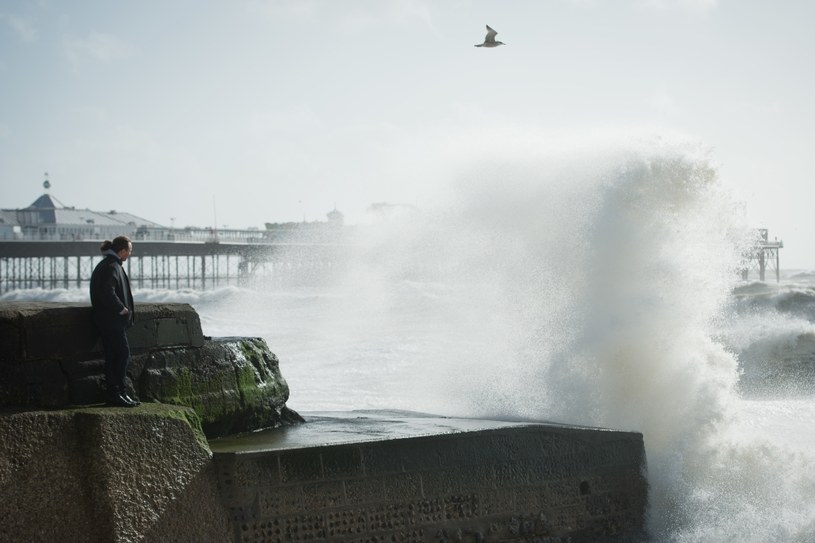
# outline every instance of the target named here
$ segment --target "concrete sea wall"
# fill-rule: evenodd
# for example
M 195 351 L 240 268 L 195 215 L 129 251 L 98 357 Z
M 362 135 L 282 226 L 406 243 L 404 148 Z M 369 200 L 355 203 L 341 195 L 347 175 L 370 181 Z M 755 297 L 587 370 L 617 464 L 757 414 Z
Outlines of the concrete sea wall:
M 450 419 L 406 413 L 352 413 L 308 416 L 306 422 L 284 405 L 289 392 L 275 356 L 259 338 L 204 338 L 195 310 L 183 304 L 137 306 L 140 317 L 130 341 L 135 355 L 129 378 L 144 403 L 135 409 L 101 407 L 103 363 L 87 307 L 80 304 L 0 304 L 0 507 L 0 541 L 176 542 L 369 542 L 528 541 L 536 543 L 614 541 L 637 541 L 643 537 L 647 492 L 643 438 L 639 433 L 553 425 Z
M 332 444 L 300 443 L 291 449 L 280 443 L 268 450 L 219 451 L 219 445 L 213 442 L 222 500 L 230 509 L 235 541 L 243 543 L 278 543 L 287 541 L 404 542 L 434 542 L 535 541 L 539 543 L 617 541 L 636 541 L 642 536 L 647 494 L 642 434 L 543 424 L 521 424 L 451 419 L 422 420 L 425 430 L 434 434 L 388 439 L 388 426 L 406 424 L 414 415 L 402 413 L 395 417 L 364 416 L 369 428 L 358 428 L 360 442 Z M 344 421 L 320 421 L 327 435 Z M 362 441 L 372 434 L 386 437 L 373 441 Z M 305 428 L 292 428 L 286 432 L 297 434 Z
M 435 433 L 389 439 L 387 433 L 372 441 L 370 431 L 360 430 L 358 441 L 335 443 L 316 441 L 292 447 L 274 445 L 244 450 L 220 450 L 217 441 L 208 447 L 193 409 L 145 403 L 138 408 L 88 408 L 0 413 L 0 542 L 39 541 L 128 542 L 147 541 L 264 543 L 341 541 L 346 542 L 450 542 L 533 541 L 537 543 L 619 541 L 639 541 L 643 536 L 647 491 L 641 434 L 553 425 L 441 419 L 424 428 Z M 379 429 L 409 422 L 414 415 L 405 413 L 378 421 Z M 355 415 L 346 414 L 334 421 L 314 421 L 326 434 Z M 297 433 L 310 423 L 270 432 Z
M 155 401 L 193 407 L 200 417 L 203 429 L 209 437 L 249 431 L 301 421 L 300 416 L 286 407 L 289 388 L 279 369 L 279 361 L 261 338 L 209 338 L 203 336 L 198 314 L 187 304 L 138 304 L 136 324 L 127 333 L 133 355 L 128 372 L 128 385 L 132 393 L 144 402 Z M 104 397 L 104 360 L 100 341 L 87 304 L 2 302 L 0 306 L 0 406 L 24 406 L 32 408 L 55 408 L 103 403 Z

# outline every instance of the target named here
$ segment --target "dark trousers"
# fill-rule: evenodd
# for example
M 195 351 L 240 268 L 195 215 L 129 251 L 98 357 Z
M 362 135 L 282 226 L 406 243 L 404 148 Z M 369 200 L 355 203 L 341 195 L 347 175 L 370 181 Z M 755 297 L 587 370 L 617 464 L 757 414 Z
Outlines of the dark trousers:
M 107 390 L 108 396 L 125 392 L 125 379 L 130 358 L 130 351 L 126 333 L 124 329 L 107 328 L 100 331 L 105 357 L 105 370 Z

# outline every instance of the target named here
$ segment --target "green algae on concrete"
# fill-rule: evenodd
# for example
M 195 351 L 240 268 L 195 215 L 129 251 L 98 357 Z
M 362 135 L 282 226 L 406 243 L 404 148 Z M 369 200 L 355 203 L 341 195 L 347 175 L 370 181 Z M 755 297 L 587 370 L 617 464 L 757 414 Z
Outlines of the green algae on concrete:
M 76 414 L 109 417 L 122 417 L 135 415 L 146 416 L 156 416 L 180 421 L 188 425 L 192 431 L 198 444 L 205 450 L 211 453 L 207 438 L 203 430 L 200 417 L 193 408 L 180 405 L 166 404 L 155 402 L 147 402 L 135 408 L 99 406 L 85 406 L 70 408 L 64 411 Z
M 209 438 L 225 435 L 275 427 L 288 423 L 302 421 L 301 417 L 285 407 L 289 392 L 288 385 L 280 373 L 278 359 L 268 348 L 263 338 L 215 338 L 196 350 L 176 349 L 150 353 L 142 356 L 137 365 L 141 366 L 141 370 L 134 379 L 134 387 L 143 401 L 150 400 L 189 406 L 200 416 L 203 430 Z

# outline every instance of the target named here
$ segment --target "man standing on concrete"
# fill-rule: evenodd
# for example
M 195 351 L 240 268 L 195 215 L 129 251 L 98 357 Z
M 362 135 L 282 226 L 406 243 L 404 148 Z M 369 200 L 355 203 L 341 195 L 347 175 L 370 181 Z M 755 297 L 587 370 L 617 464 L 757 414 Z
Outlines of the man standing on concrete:
M 94 269 L 90 284 L 90 291 L 93 319 L 102 339 L 105 356 L 106 384 L 106 402 L 107 406 L 134 407 L 140 404 L 126 393 L 125 379 L 130 357 L 130 351 L 126 332 L 134 323 L 134 304 L 128 277 L 122 266 L 132 252 L 132 243 L 128 236 L 117 236 L 113 241 L 105 240 L 99 248 L 105 257 Z

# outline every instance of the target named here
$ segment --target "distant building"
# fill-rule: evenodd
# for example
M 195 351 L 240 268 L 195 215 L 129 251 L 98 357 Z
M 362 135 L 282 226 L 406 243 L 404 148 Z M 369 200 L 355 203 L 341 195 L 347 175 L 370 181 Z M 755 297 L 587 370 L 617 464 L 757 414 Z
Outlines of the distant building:
M 327 215 L 328 223 L 334 226 L 342 226 L 344 223 L 344 214 L 337 210 L 335 206 L 332 211 L 328 212 Z
M 66 206 L 47 193 L 39 197 L 28 207 L 21 209 L 0 209 L 0 239 L 47 240 L 57 240 L 108 239 L 123 234 L 134 238 L 138 237 L 139 232 L 155 229 L 165 229 L 162 225 L 125 212 L 120 212 L 113 210 L 107 212 L 95 211 Z
M 111 239 L 118 235 L 126 235 L 135 240 L 170 241 L 231 242 L 246 243 L 301 242 L 337 242 L 345 230 L 343 214 L 335 208 L 327 214 L 327 221 L 276 223 L 266 223 L 266 231 L 257 228 L 235 229 L 189 226 L 182 228 L 168 227 L 126 212 L 113 210 L 105 212 L 66 206 L 47 192 L 51 185 L 47 178 L 43 184 L 46 192 L 27 207 L 22 209 L 0 209 L 0 240 L 53 241 L 92 240 Z

